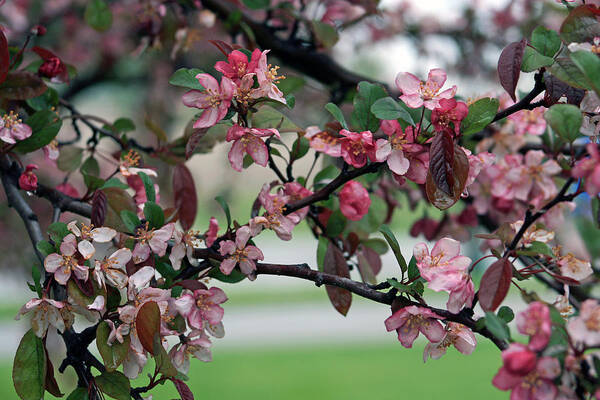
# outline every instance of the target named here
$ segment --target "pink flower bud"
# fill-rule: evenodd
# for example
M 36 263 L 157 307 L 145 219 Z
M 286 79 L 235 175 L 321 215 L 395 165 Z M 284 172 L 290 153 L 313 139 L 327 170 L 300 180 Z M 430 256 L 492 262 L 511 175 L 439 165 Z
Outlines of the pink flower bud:
M 46 34 L 47 30 L 44 26 L 40 25 L 35 25 L 31 30 L 31 34 L 39 36 L 43 36 Z
M 340 208 L 342 214 L 351 220 L 356 221 L 361 220 L 368 211 L 371 203 L 367 190 L 359 183 L 355 181 L 349 181 L 344 185 L 343 189 L 339 192 Z
M 520 348 L 510 352 L 505 352 L 503 355 L 504 362 L 504 366 L 507 370 L 509 372 L 513 374 L 522 376 L 527 374 L 533 370 L 536 366 L 537 361 L 537 357 L 535 353 L 530 350 L 526 348 Z
M 37 180 L 38 182 L 37 176 L 32 172 L 39 167 L 35 164 L 29 164 L 19 178 L 19 185 L 21 189 L 29 191 L 35 191 L 37 188 Z

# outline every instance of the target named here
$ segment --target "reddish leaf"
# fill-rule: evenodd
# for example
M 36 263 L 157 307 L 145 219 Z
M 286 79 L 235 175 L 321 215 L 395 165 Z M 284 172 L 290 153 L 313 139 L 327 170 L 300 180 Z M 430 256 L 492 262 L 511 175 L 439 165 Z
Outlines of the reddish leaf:
M 508 292 L 512 277 L 513 265 L 505 258 L 501 258 L 492 264 L 484 273 L 481 280 L 479 292 L 479 299 L 481 307 L 485 311 L 493 311 L 502 303 Z
M 525 47 L 527 43 L 526 39 L 522 39 L 521 41 L 512 43 L 505 47 L 500 56 L 498 62 L 498 73 L 501 85 L 504 88 L 514 101 L 516 101 L 516 97 L 515 93 L 520 74 L 520 70 L 522 62 Z
M 439 189 L 450 196 L 452 196 L 452 189 L 454 185 L 453 167 L 454 159 L 454 144 L 452 136 L 447 132 L 439 132 L 433 139 L 430 149 L 430 157 L 429 170 L 434 182 Z
M 373 271 L 374 274 L 376 275 L 381 271 L 382 265 L 381 257 L 380 256 L 376 251 L 369 247 L 365 246 L 364 245 L 362 251 L 365 257 L 368 261 L 370 266 Z
M 221 40 L 207 40 L 216 47 L 226 56 L 234 50 L 234 47 L 228 43 Z
M 184 230 L 187 230 L 191 228 L 196 217 L 197 211 L 197 198 L 194 181 L 191 173 L 187 167 L 183 164 L 179 164 L 175 167 L 173 179 L 173 189 L 175 201 L 175 206 L 178 211 L 179 220 Z
M 469 171 L 469 162 L 467 157 L 463 150 L 458 145 L 454 145 L 454 160 L 452 169 L 453 175 L 453 185 L 451 195 L 449 195 L 438 187 L 433 178 L 431 168 L 428 171 L 426 183 L 426 192 L 429 200 L 436 208 L 443 210 L 448 208 L 457 202 L 464 190 Z
M 365 253 L 366 247 L 361 251 L 357 252 L 358 266 L 359 272 L 361 276 L 362 282 L 370 284 L 375 284 L 376 280 L 374 268 L 371 264 L 371 260 L 368 259 Z M 376 264 L 377 262 L 375 258 L 373 258 L 373 262 Z M 379 258 L 379 268 L 381 268 L 381 262 Z M 379 256 L 375 253 L 378 259 Z
M 575 279 L 561 275 L 555 274 L 551 274 L 554 279 L 563 284 L 574 286 L 582 284 L 581 283 L 581 282 Z
M 136 319 L 136 331 L 144 349 L 153 355 L 155 355 L 154 348 L 154 339 L 156 335 L 159 335 L 161 315 L 160 314 L 160 310 L 156 302 L 150 301 L 142 305 L 137 314 Z
M 9 70 L 10 64 L 10 59 L 7 40 L 3 32 L 0 29 L 0 83 L 5 81 Z
M 330 242 L 327 249 L 324 257 L 323 268 L 324 272 L 335 275 L 347 278 L 350 278 L 349 269 L 341 250 Z M 352 294 L 347 290 L 334 286 L 326 285 L 326 291 L 331 302 L 335 309 L 341 314 L 345 316 L 350 308 L 352 300 Z
M 72 278 L 75 282 L 78 287 L 85 296 L 90 297 L 94 295 L 94 289 L 93 284 L 91 279 L 84 281 L 83 280 L 76 278 L 73 274 Z
M 182 381 L 178 379 L 171 379 L 174 384 L 180 396 L 181 396 L 181 400 L 194 400 L 194 398 L 193 394 L 187 385 Z
M 54 368 L 48 354 L 46 347 L 44 345 L 44 349 L 46 353 L 46 369 L 45 386 L 45 390 L 47 391 L 55 397 L 62 397 L 63 395 L 61 392 L 57 382 L 54 375 Z
M 4 82 L 0 86 L 0 98 L 3 98 L 11 100 L 25 100 L 43 95 L 42 94 L 48 89 L 40 77 L 30 72 L 24 71 L 20 71 L 16 72 L 8 73 Z
M 186 144 L 185 153 L 186 160 L 191 157 L 199 142 L 206 134 L 208 132 L 208 128 L 203 128 L 199 129 L 193 129 L 192 133 L 188 140 Z
M 203 289 L 201 290 L 206 290 L 207 286 L 203 283 L 197 280 L 190 279 L 186 279 L 178 282 L 173 285 L 176 286 L 180 286 L 186 289 L 192 290 L 193 291 Z
M 91 222 L 94 226 L 98 227 L 103 226 L 106 216 L 108 204 L 107 198 L 104 192 L 100 190 L 96 190 L 92 198 L 92 205 Z
M 574 8 L 563 22 L 560 28 L 560 33 L 563 40 L 568 43 L 575 42 L 592 42 L 595 37 L 600 36 L 600 26 L 596 17 L 599 13 L 598 9 L 589 5 L 581 5 L 581 6 Z

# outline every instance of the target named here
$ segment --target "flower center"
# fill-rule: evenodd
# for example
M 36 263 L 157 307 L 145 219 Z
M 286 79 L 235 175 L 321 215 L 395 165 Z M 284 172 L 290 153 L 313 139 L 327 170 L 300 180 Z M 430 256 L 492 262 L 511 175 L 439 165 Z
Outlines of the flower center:
M 270 63 L 267 67 L 267 71 L 265 73 L 266 78 L 274 84 L 278 84 L 281 80 L 285 79 L 285 75 L 278 75 L 278 71 L 280 67 L 276 65 L 274 66 L 273 67 Z
M 427 100 L 431 99 L 438 93 L 439 89 L 434 88 L 427 84 L 421 81 L 420 86 L 420 92 L 423 98 Z
M 133 150 L 129 150 L 129 152 L 123 157 L 125 166 L 128 168 L 131 167 L 135 167 L 139 165 L 141 157 L 140 156 L 137 152 Z
M 232 255 L 232 259 L 233 258 L 237 261 L 235 262 L 239 262 L 248 258 L 247 252 L 245 248 L 243 249 L 236 249 Z
M 14 126 L 22 123 L 22 120 L 18 118 L 18 114 L 15 114 L 12 110 L 8 113 L 10 114 L 5 114 L 2 118 L 4 123 L 4 127 L 10 129 L 12 129 Z
M 591 331 L 600 332 L 600 306 L 596 307 L 590 316 L 585 322 L 586 328 Z
M 209 103 L 209 107 L 213 108 L 217 108 L 222 102 L 222 100 L 220 94 L 216 92 L 211 89 L 206 89 L 207 95 L 207 99 Z

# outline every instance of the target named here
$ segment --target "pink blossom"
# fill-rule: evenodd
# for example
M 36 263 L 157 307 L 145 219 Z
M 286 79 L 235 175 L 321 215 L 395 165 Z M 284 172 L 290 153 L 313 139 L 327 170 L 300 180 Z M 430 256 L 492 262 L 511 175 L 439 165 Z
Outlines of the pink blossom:
M 455 96 L 457 88 L 453 85 L 451 88 L 441 92 L 440 91 L 446 81 L 446 72 L 442 69 L 431 69 L 429 73 L 427 81 L 423 82 L 413 74 L 406 72 L 402 72 L 397 75 L 395 82 L 397 87 L 403 94 L 399 98 L 411 108 L 421 108 L 424 104 L 426 108 L 432 110 L 439 106 L 440 99 L 449 99 Z
M 431 343 L 438 343 L 443 340 L 445 333 L 444 326 L 437 320 L 444 319 L 427 308 L 415 306 L 409 306 L 400 309 L 393 313 L 390 317 L 386 319 L 385 324 L 387 331 L 397 330 L 399 340 L 404 347 L 410 348 L 420 332 L 424 334 Z
M 546 129 L 546 121 L 544 118 L 545 107 L 538 107 L 532 110 L 522 110 L 507 117 L 515 124 L 515 133 L 518 135 L 523 135 L 527 133 L 538 136 L 542 135 Z
M 284 188 L 283 192 L 286 197 L 287 195 L 287 202 L 290 203 L 296 202 L 304 198 L 313 194 L 314 193 L 297 182 L 289 182 L 284 184 Z M 297 224 L 307 216 L 308 212 L 308 207 L 305 207 L 287 215 L 295 224 Z
M 449 291 L 449 298 L 446 304 L 446 308 L 453 313 L 458 313 L 466 306 L 471 308 L 475 293 L 474 289 L 474 285 L 469 274 L 463 273 L 455 277 L 453 273 L 448 280 L 448 286 L 452 288 Z M 431 288 L 431 284 L 427 286 Z
M 452 98 L 450 99 L 441 99 L 439 102 L 439 106 L 433 109 L 431 116 L 431 121 L 436 132 L 443 132 L 441 131 L 454 132 L 457 137 L 460 133 L 460 127 L 462 120 L 468 115 L 468 107 L 466 103 L 462 102 L 458 102 Z M 453 126 L 453 130 L 450 125 L 451 123 Z
M 550 312 L 548 306 L 543 303 L 537 301 L 530 304 L 527 310 L 518 313 L 516 320 L 518 330 L 521 334 L 528 335 L 530 339 L 528 347 L 532 350 L 536 351 L 540 351 L 544 349 L 548 343 L 551 333 L 551 325 Z
M 31 50 L 38 54 L 42 58 L 43 62 L 38 69 L 38 75 L 43 77 L 50 78 L 53 83 L 69 83 L 69 75 L 67 65 L 57 56 L 48 50 L 35 45 Z
M 93 271 L 93 275 L 100 287 L 105 288 L 107 282 L 118 289 L 123 289 L 127 285 L 128 279 L 126 271 L 126 264 L 132 259 L 132 251 L 126 248 L 121 248 L 114 252 L 109 257 L 102 260 L 95 260 L 95 266 Z
M 265 184 L 261 190 L 258 197 L 259 201 L 267 212 L 261 216 L 256 217 L 251 220 L 249 224 L 252 236 L 255 236 L 264 229 L 272 229 L 280 239 L 287 241 L 292 239 L 292 231 L 297 223 L 300 222 L 300 215 L 296 213 L 292 213 L 288 215 L 284 215 L 285 206 L 289 201 L 289 196 L 285 195 L 282 190 L 275 194 L 270 194 L 271 185 Z
M 31 136 L 32 132 L 31 128 L 26 124 L 22 123 L 22 121 L 17 114 L 12 111 L 8 114 L 4 114 L 0 120 L 0 140 L 1 140 L 9 144 L 14 144 L 18 141 L 23 140 Z
M 363 167 L 367 162 L 367 158 L 376 161 L 375 149 L 376 150 L 371 131 L 365 131 L 358 133 L 342 129 L 339 134 L 343 136 L 339 140 L 341 144 L 341 153 L 345 162 L 357 168 Z
M 183 232 L 176 229 L 174 229 L 173 236 L 174 241 L 173 246 L 169 255 L 169 259 L 174 270 L 179 270 L 181 266 L 181 261 L 185 255 L 191 263 L 194 260 L 193 255 L 193 249 L 199 245 L 200 241 L 196 232 L 192 231 Z
M 58 141 L 56 140 L 52 140 L 49 144 L 43 147 L 43 151 L 46 158 L 49 161 L 54 165 L 60 154 L 58 146 Z
M 178 312 L 187 319 L 190 326 L 196 329 L 202 329 L 205 320 L 212 325 L 216 325 L 220 323 L 224 314 L 223 308 L 218 305 L 227 301 L 227 297 L 221 289 L 214 287 L 207 290 L 203 289 L 196 290 L 192 293 L 187 293 L 180 296 L 175 302 Z
M 82 224 L 81 229 L 77 226 L 77 221 L 72 221 L 67 225 L 69 231 L 79 239 L 77 246 L 80 253 L 86 260 L 91 258 L 95 252 L 95 249 L 91 242 L 104 243 L 110 242 L 117 234 L 117 233 L 114 229 L 106 227 L 101 227 L 95 228 Z
M 211 217 L 209 221 L 209 225 L 208 229 L 204 234 L 206 246 L 211 247 L 214 243 L 216 241 L 219 228 L 218 222 L 216 218 L 215 217 Z
M 572 176 L 580 179 L 584 179 L 584 187 L 586 192 L 591 196 L 596 196 L 600 191 L 600 154 L 598 150 L 597 145 L 593 143 L 589 143 L 586 148 L 590 156 L 581 160 L 577 161 L 571 172 Z
M 138 205 L 138 215 L 143 216 L 143 209 L 147 201 L 147 196 L 145 186 L 141 178 L 138 174 L 131 174 L 126 177 L 127 184 L 135 191 L 134 198 L 135 203 Z M 160 187 L 154 182 L 155 198 L 155 202 L 158 203 L 160 202 Z
M 267 54 L 270 50 L 266 50 L 261 53 L 256 71 L 257 80 L 258 80 L 259 87 L 252 95 L 253 98 L 267 97 L 273 100 L 286 104 L 286 101 L 283 94 L 277 85 L 281 80 L 285 78 L 284 76 L 279 76 L 278 73 L 279 66 L 272 66 L 271 64 L 267 64 Z
M 522 344 L 514 343 L 506 350 L 502 352 L 503 365 L 493 379 L 492 384 L 500 390 L 511 390 L 511 399 L 516 400 L 540 400 L 553 399 L 557 393 L 557 389 L 553 382 L 554 379 L 559 376 L 561 370 L 560 365 L 557 359 L 550 357 L 545 357 L 537 358 L 536 354 Z
M 587 299 L 581 305 L 579 315 L 569 321 L 567 326 L 569 334 L 574 341 L 581 343 L 587 346 L 596 346 L 600 345 L 600 305 L 597 300 Z
M 60 192 L 74 198 L 79 198 L 80 195 L 75 187 L 67 182 L 64 182 L 64 183 L 57 185 L 55 189 Z
M 424 147 L 416 142 L 416 130 L 411 126 L 407 127 L 404 132 L 397 120 L 383 120 L 381 123 L 381 128 L 385 134 L 389 136 L 389 140 L 382 139 L 378 139 L 376 143 L 376 161 L 386 161 L 391 171 L 398 175 L 405 175 L 409 171 L 410 165 L 410 160 L 418 153 L 424 151 Z
M 192 355 L 199 360 L 204 362 L 208 362 L 212 361 L 212 355 L 210 349 L 212 343 L 206 334 L 200 330 L 193 330 L 186 340 L 175 345 L 169 352 L 170 357 L 174 367 L 180 372 L 184 374 L 188 373 L 190 365 L 190 355 Z
M 368 212 L 371 202 L 368 192 L 359 182 L 351 180 L 352 181 L 347 182 L 339 193 L 340 210 L 345 217 L 353 221 L 360 221 Z
M 33 191 L 37 190 L 38 178 L 33 171 L 39 167 L 35 164 L 28 164 L 26 167 L 24 172 L 20 175 L 19 180 L 19 187 L 23 190 L 29 191 Z
M 422 277 L 429 282 L 428 287 L 435 291 L 451 291 L 456 286 L 460 284 L 463 278 L 463 273 L 467 270 L 471 263 L 471 258 L 460 255 L 460 242 L 446 237 L 439 240 L 435 245 L 430 253 L 426 243 L 420 243 L 414 246 L 413 252 L 417 265 Z
M 32 311 L 33 315 L 31 321 L 33 331 L 38 337 L 42 338 L 45 336 L 49 326 L 52 326 L 62 333 L 65 329 L 65 322 L 60 311 L 65 305 L 64 303 L 44 297 L 41 299 L 35 298 L 27 302 L 20 310 L 14 319 L 19 320 L 21 316 Z
M 440 342 L 436 343 L 429 342 L 424 349 L 423 359 L 425 363 L 428 358 L 437 359 L 441 358 L 446 352 L 448 347 L 452 345 L 460 352 L 467 355 L 471 354 L 474 350 L 477 344 L 476 338 L 471 330 L 465 326 L 461 324 L 453 322 L 449 322 L 446 326 L 444 338 Z
M 45 258 L 44 263 L 46 271 L 54 274 L 54 278 L 59 284 L 66 285 L 73 272 L 77 278 L 86 281 L 88 278 L 89 271 L 88 267 L 84 266 L 76 255 L 77 247 L 77 242 L 73 234 L 68 234 L 63 240 L 60 246 L 61 254 L 55 253 L 50 254 Z
M 311 126 L 306 128 L 305 135 L 304 137 L 310 140 L 310 147 L 314 149 L 315 151 L 324 153 L 332 157 L 342 157 L 342 148 L 341 143 L 339 139 L 331 135 L 326 131 L 322 131 L 316 126 Z
M 537 241 L 538 242 L 547 243 L 553 239 L 555 235 L 554 232 L 539 228 L 533 224 L 525 231 L 520 242 L 520 244 L 527 248 L 531 247 L 533 242 Z M 520 220 L 510 224 L 515 234 L 520 231 L 522 227 L 524 222 L 523 220 Z
M 275 129 L 270 129 L 248 128 L 235 124 L 228 130 L 226 140 L 234 142 L 228 154 L 228 158 L 233 169 L 239 172 L 242 172 L 243 164 L 244 154 L 249 154 L 256 163 L 264 167 L 267 165 L 269 156 L 267 146 L 260 138 L 273 136 L 280 137 L 279 132 Z
M 472 154 L 467 148 L 462 148 L 468 158 L 469 162 L 469 172 L 465 187 L 467 187 L 471 185 L 479 175 L 483 169 L 489 168 L 493 164 L 497 157 L 493 154 L 488 152 L 481 152 L 477 154 Z
M 246 245 L 251 236 L 250 228 L 247 226 L 243 226 L 237 229 L 235 242 L 230 240 L 220 242 L 220 247 L 219 251 L 222 256 L 228 256 L 221 262 L 220 269 L 225 275 L 229 275 L 235 266 L 238 265 L 244 274 L 249 275 L 256 270 L 255 260 L 264 260 L 264 254 L 257 247 L 250 245 Z
M 148 229 L 148 222 L 145 227 L 139 228 L 137 230 L 135 238 L 137 242 L 133 251 L 133 259 L 136 264 L 138 264 L 148 259 L 149 258 L 151 251 L 161 257 L 165 254 L 168 246 L 167 242 L 172 238 L 175 226 L 173 222 L 165 225 L 159 229 Z
M 226 77 L 222 77 L 220 86 L 215 78 L 208 74 L 199 74 L 195 77 L 204 88 L 204 91 L 192 90 L 183 95 L 182 100 L 186 106 L 197 108 L 204 110 L 201 116 L 195 122 L 193 128 L 207 128 L 212 126 L 224 118 L 228 110 L 235 91 L 235 83 L 230 79 Z
M 247 74 L 256 73 L 258 65 L 259 59 L 261 57 L 261 53 L 259 49 L 255 49 L 252 53 L 250 62 L 248 61 L 248 57 L 242 52 L 238 50 L 234 50 L 227 55 L 228 62 L 220 61 L 216 62 L 214 68 L 228 78 L 238 85 L 240 84 L 242 78 Z

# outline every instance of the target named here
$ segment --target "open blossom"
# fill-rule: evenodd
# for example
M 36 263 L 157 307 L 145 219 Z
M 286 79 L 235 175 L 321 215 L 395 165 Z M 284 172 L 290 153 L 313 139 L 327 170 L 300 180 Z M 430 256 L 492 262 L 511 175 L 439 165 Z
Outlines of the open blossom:
M 248 128 L 235 124 L 228 130 L 226 140 L 229 142 L 234 142 L 228 154 L 228 158 L 233 169 L 239 172 L 242 172 L 244 155 L 249 154 L 256 163 L 264 167 L 267 165 L 269 155 L 267 147 L 261 138 L 273 136 L 280 137 L 279 132 L 275 128 L 268 129 Z
M 437 359 L 441 358 L 445 353 L 446 355 L 447 348 L 453 345 L 457 350 L 463 354 L 468 355 L 472 353 L 477 345 L 477 341 L 472 331 L 467 327 L 461 324 L 453 322 L 449 322 L 446 326 L 444 338 L 440 342 L 436 343 L 431 342 L 426 345 L 423 356 L 424 362 L 426 362 L 428 358 Z
M 19 320 L 21 316 L 30 312 L 34 312 L 31 321 L 32 328 L 36 336 L 42 338 L 45 336 L 49 326 L 52 326 L 62 333 L 65 329 L 65 322 L 60 311 L 65 305 L 64 303 L 44 297 L 41 299 L 35 298 L 27 302 L 20 310 L 14 319 Z
M 324 153 L 332 157 L 342 157 L 342 148 L 340 140 L 338 138 L 333 136 L 326 131 L 323 131 L 316 126 L 311 126 L 306 128 L 304 137 L 310 141 L 310 147 L 316 151 Z
M 557 261 L 556 261 L 559 267 L 561 275 L 574 279 L 578 281 L 582 281 L 592 275 L 593 271 L 590 262 L 580 259 L 576 257 L 571 253 L 567 253 L 566 255 L 558 257 Z
M 399 340 L 404 347 L 411 348 L 414 341 L 420 333 L 424 334 L 430 342 L 435 343 L 442 341 L 445 335 L 445 330 L 439 320 L 444 319 L 427 308 L 415 306 L 409 306 L 400 309 L 393 313 L 390 317 L 386 319 L 385 324 L 387 331 L 397 330 Z
M 174 244 L 169 255 L 169 259 L 173 268 L 178 271 L 181 266 L 181 261 L 186 255 L 190 263 L 193 259 L 193 251 L 194 247 L 198 247 L 200 243 L 200 240 L 197 236 L 197 232 L 191 230 L 184 232 L 174 229 L 173 238 L 174 240 Z
M 44 263 L 46 271 L 53 273 L 56 281 L 62 285 L 66 285 L 73 272 L 77 278 L 85 281 L 88 277 L 89 271 L 88 267 L 81 265 L 81 262 L 76 254 L 77 250 L 77 242 L 73 234 L 68 234 L 63 240 L 60 246 L 61 254 L 55 253 L 50 254 L 45 258 Z
M 502 352 L 503 365 L 493 379 L 492 384 L 500 390 L 511 390 L 511 399 L 516 400 L 539 400 L 554 399 L 557 393 L 557 389 L 553 381 L 561 372 L 559 361 L 551 357 L 545 357 L 537 358 L 535 353 L 522 344 L 514 343 L 506 350 Z
M 531 225 L 525 232 L 522 237 L 520 244 L 527 248 L 531 247 L 532 243 L 537 241 L 538 242 L 547 243 L 554 239 L 555 233 L 551 231 L 539 228 L 535 225 Z M 520 231 L 522 227 L 524 222 L 523 220 L 520 220 L 510 224 L 511 227 L 514 231 L 516 233 Z
M 171 223 L 165 225 L 159 229 L 148 229 L 148 222 L 145 227 L 139 228 L 137 230 L 135 238 L 137 242 L 133 251 L 133 259 L 136 264 L 138 264 L 148 259 L 149 258 L 151 251 L 159 256 L 164 256 L 168 246 L 167 242 L 170 240 L 173 235 L 175 224 Z
M 37 190 L 38 178 L 33 171 L 39 167 L 35 164 L 28 164 L 25 169 L 25 170 L 20 176 L 18 181 L 19 183 L 19 187 L 23 190 L 29 191 L 33 191 Z
M 56 165 L 56 161 L 59 157 L 60 153 L 58 146 L 58 142 L 55 138 L 47 145 L 43 147 L 43 151 L 46 159 L 54 165 Z
M 187 319 L 190 326 L 196 329 L 202 329 L 205 321 L 212 325 L 216 325 L 221 322 L 224 314 L 223 308 L 218 305 L 227 301 L 227 296 L 222 290 L 216 287 L 212 287 L 209 289 L 200 289 L 196 290 L 192 293 L 186 293 L 180 296 L 175 302 L 178 312 Z
M 219 251 L 222 256 L 228 256 L 221 262 L 220 269 L 225 275 L 229 275 L 236 265 L 238 265 L 243 273 L 247 275 L 253 273 L 256 269 L 255 261 L 264 259 L 263 253 L 257 247 L 250 245 L 246 245 L 251 236 L 250 228 L 247 226 L 243 226 L 237 229 L 235 242 L 230 240 L 220 242 L 220 247 Z
M 121 248 L 102 260 L 95 260 L 95 266 L 93 271 L 93 275 L 100 287 L 105 288 L 107 282 L 111 285 L 119 289 L 122 289 L 126 287 L 128 281 L 128 277 L 126 273 L 126 264 L 132 259 L 132 251 L 126 248 Z
M 538 301 L 531 303 L 527 309 L 517 314 L 516 321 L 518 330 L 521 334 L 528 335 L 530 339 L 528 347 L 535 351 L 540 351 L 545 348 L 549 341 L 551 333 L 551 326 L 550 311 L 547 305 Z
M 92 242 L 105 243 L 109 242 L 118 234 L 114 229 L 106 227 L 101 227 L 95 228 L 82 224 L 81 230 L 77 225 L 77 221 L 72 221 L 67 226 L 70 232 L 79 238 L 78 247 L 80 254 L 86 259 L 91 258 L 95 252 Z
M 270 193 L 271 185 L 265 184 L 261 190 L 258 197 L 259 201 L 266 211 L 262 216 L 258 216 L 250 220 L 249 225 L 252 236 L 255 236 L 264 229 L 272 229 L 280 239 L 287 241 L 292 239 L 292 231 L 297 223 L 300 222 L 300 216 L 296 213 L 284 215 L 285 206 L 289 201 L 289 196 L 281 190 L 274 194 Z
M 195 77 L 204 88 L 204 92 L 193 89 L 184 94 L 182 98 L 183 103 L 187 106 L 197 108 L 204 110 L 201 116 L 195 122 L 193 128 L 207 128 L 212 126 L 224 118 L 228 110 L 235 91 L 235 83 L 230 79 L 226 77 L 222 78 L 220 86 L 215 78 L 208 74 L 199 74 Z
M 573 340 L 588 346 L 596 346 L 600 345 L 600 304 L 597 300 L 589 299 L 581 304 L 579 315 L 569 321 L 567 326 L 569 334 Z
M 514 123 L 516 135 L 523 135 L 527 133 L 533 135 L 540 136 L 546 131 L 546 121 L 544 118 L 544 113 L 546 109 L 543 107 L 538 107 L 532 110 L 521 110 L 507 117 Z
M 271 64 L 267 64 L 267 54 L 270 50 L 266 50 L 261 53 L 256 71 L 256 76 L 258 81 L 259 87 L 252 95 L 254 98 L 267 97 L 273 100 L 286 104 L 286 101 L 283 94 L 277 85 L 281 80 L 285 79 L 285 76 L 278 75 L 279 66 L 272 66 Z
M 289 182 L 284 184 L 283 194 L 287 197 L 287 201 L 290 203 L 296 202 L 300 200 L 313 194 L 314 193 L 297 182 Z M 308 206 L 288 214 L 288 216 L 296 225 L 305 218 L 309 210 Z
M 599 152 L 596 144 L 590 143 L 586 147 L 590 157 L 585 158 L 577 162 L 571 172 L 572 176 L 576 178 L 584 179 L 584 190 L 591 196 L 596 196 L 600 191 L 600 152 Z
M 212 344 L 208 336 L 202 330 L 193 330 L 186 340 L 175 345 L 169 352 L 170 357 L 174 367 L 181 373 L 186 374 L 189 372 L 190 362 L 190 355 L 192 355 L 200 361 L 208 362 L 212 361 L 212 355 L 210 349 Z
M 18 141 L 23 140 L 31 136 L 32 132 L 31 128 L 26 124 L 24 124 L 17 114 L 10 110 L 9 114 L 4 114 L 0 120 L 0 139 L 6 143 L 10 144 L 14 144 Z
M 447 237 L 439 240 L 430 252 L 426 244 L 422 243 L 415 245 L 413 252 L 417 265 L 422 277 L 429 282 L 428 287 L 435 291 L 439 291 L 443 290 L 450 291 L 463 279 L 462 274 L 467 270 L 471 263 L 471 258 L 460 255 L 460 242 Z
M 348 181 L 339 193 L 340 210 L 345 217 L 354 221 L 360 221 L 368 212 L 371 202 L 368 192 L 358 181 Z
M 440 132 L 445 131 L 450 133 L 454 131 L 455 135 L 460 135 L 460 127 L 462 120 L 468 115 L 468 107 L 466 103 L 462 102 L 458 102 L 452 98 L 450 99 L 441 99 L 439 102 L 439 106 L 433 109 L 431 116 L 431 121 L 434 127 L 435 131 Z
M 342 129 L 339 134 L 343 136 L 339 140 L 341 144 L 341 153 L 345 162 L 357 168 L 363 167 L 367 162 L 368 157 L 372 161 L 376 161 L 375 146 L 372 134 L 370 131 L 365 131 L 358 133 Z
M 398 74 L 395 81 L 397 87 L 403 93 L 399 98 L 411 108 L 419 108 L 423 106 L 431 110 L 439 106 L 440 99 L 448 99 L 453 98 L 457 90 L 456 85 L 441 92 L 440 91 L 446 81 L 446 72 L 442 69 L 435 68 L 429 71 L 427 82 L 422 82 L 419 78 L 412 74 L 407 72 L 403 72 Z
M 410 125 L 403 131 L 397 120 L 383 120 L 381 123 L 381 128 L 386 135 L 388 135 L 389 139 L 378 139 L 376 143 L 376 161 L 386 161 L 391 171 L 398 175 L 403 175 L 408 174 L 411 167 L 411 161 L 414 157 L 414 155 L 424 151 L 424 147 L 416 142 L 416 130 Z
M 238 85 L 240 84 L 242 78 L 247 74 L 257 73 L 256 72 L 261 54 L 260 50 L 256 49 L 251 53 L 251 59 L 249 62 L 247 55 L 238 50 L 234 50 L 227 55 L 228 61 L 217 61 L 214 68 L 228 78 Z
M 446 308 L 451 312 L 458 313 L 466 306 L 471 308 L 475 293 L 473 282 L 469 274 L 464 272 L 457 274 L 451 274 L 451 278 L 447 281 L 453 281 L 452 283 L 448 283 L 449 291 L 449 298 L 446 304 Z M 427 286 L 431 288 L 431 285 Z
M 127 154 L 123 155 L 123 159 L 119 163 L 119 168 L 121 175 L 128 179 L 131 176 L 137 176 L 139 172 L 142 172 L 149 176 L 158 177 L 157 173 L 154 169 L 148 168 L 140 168 L 141 162 L 141 158 L 140 154 L 133 150 L 129 150 Z M 137 191 L 135 184 L 132 185 L 133 182 L 128 182 L 133 189 Z

